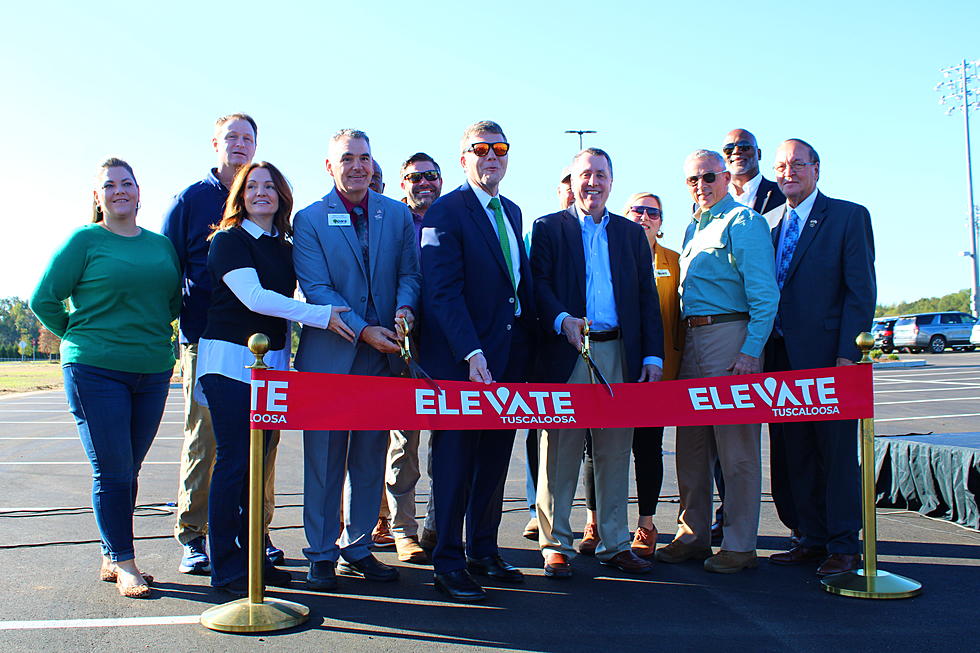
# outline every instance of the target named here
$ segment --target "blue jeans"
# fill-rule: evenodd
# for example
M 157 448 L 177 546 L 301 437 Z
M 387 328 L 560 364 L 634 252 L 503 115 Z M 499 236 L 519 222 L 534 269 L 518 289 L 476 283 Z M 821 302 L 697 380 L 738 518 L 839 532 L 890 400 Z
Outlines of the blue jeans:
M 138 475 L 142 462 L 152 443 L 162 417 L 169 388 L 170 371 L 146 374 L 117 371 L 78 363 L 67 363 L 63 368 L 66 395 L 70 410 L 75 419 L 81 442 L 93 469 L 92 503 L 101 538 L 103 555 L 117 562 L 135 558 L 133 542 L 133 513 L 136 501 Z
M 221 587 L 246 576 L 247 569 L 250 427 L 250 385 L 218 374 L 205 374 L 198 379 L 207 398 L 215 435 L 216 453 L 210 486 L 208 508 L 208 541 L 210 552 L 212 586 Z M 265 431 L 265 446 L 268 453 L 270 431 Z

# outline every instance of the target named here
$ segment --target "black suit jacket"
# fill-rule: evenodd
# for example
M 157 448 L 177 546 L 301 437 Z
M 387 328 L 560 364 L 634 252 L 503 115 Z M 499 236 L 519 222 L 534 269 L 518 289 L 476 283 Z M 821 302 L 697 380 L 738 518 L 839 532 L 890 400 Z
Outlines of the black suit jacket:
M 868 330 L 872 321 L 876 299 L 876 282 L 874 266 L 874 242 L 869 212 L 863 206 L 850 202 L 829 198 L 818 192 L 813 207 L 802 228 L 781 293 L 778 311 L 788 356 L 793 369 L 799 369 L 834 366 L 838 357 L 857 360 L 859 355 L 854 339 L 860 332 Z M 777 258 L 780 234 L 786 223 L 787 205 L 783 217 L 771 232 Z
M 532 330 L 525 325 L 533 324 L 535 310 L 531 269 L 522 238 L 522 213 L 516 204 L 501 195 L 502 205 L 516 236 L 521 275 L 517 295 L 521 309 L 520 321 L 514 315 L 514 291 L 498 239 L 486 212 L 469 186 L 465 185 L 439 198 L 427 211 L 423 223 L 421 250 L 423 323 L 420 340 L 420 363 L 435 379 L 468 380 L 469 366 L 463 358 L 476 349 L 482 349 L 494 379 L 500 381 L 526 380 L 503 378 L 510 356 L 511 342 L 515 329 Z
M 541 217 L 533 224 L 531 269 L 534 276 L 538 315 L 542 332 L 539 340 L 536 373 L 542 382 L 565 382 L 569 378 L 579 355 L 563 335 L 554 333 L 554 320 L 564 311 L 575 317 L 586 316 L 586 267 L 581 225 L 573 208 Z M 651 251 L 642 228 L 624 217 L 611 214 L 606 228 L 613 289 L 625 354 L 625 381 L 634 382 L 639 378 L 644 356 L 663 356 L 663 332 L 657 291 L 653 281 Z
M 762 216 L 766 213 L 785 203 L 785 197 L 779 188 L 777 183 L 769 180 L 763 177 L 760 182 L 752 208 Z

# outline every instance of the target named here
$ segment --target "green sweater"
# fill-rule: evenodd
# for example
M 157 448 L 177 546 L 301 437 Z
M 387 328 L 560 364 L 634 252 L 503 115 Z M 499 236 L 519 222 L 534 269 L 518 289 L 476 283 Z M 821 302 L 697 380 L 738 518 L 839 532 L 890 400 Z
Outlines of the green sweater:
M 61 338 L 61 364 L 80 363 L 112 370 L 139 373 L 156 373 L 172 369 L 174 363 L 171 322 L 177 317 L 180 307 L 179 264 L 173 246 L 166 237 L 144 229 L 135 237 L 120 236 L 96 224 L 89 224 L 77 230 L 55 254 L 31 297 L 30 307 L 44 325 Z M 72 310 L 66 310 L 63 301 L 70 298 Z

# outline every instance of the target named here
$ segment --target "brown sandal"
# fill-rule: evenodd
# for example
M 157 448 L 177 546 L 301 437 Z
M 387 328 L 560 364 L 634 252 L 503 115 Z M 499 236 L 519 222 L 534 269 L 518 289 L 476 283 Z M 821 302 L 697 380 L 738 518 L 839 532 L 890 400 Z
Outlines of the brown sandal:
M 121 596 L 128 598 L 140 599 L 149 598 L 151 592 L 150 587 L 146 584 L 142 584 L 130 586 L 123 586 L 121 583 L 119 578 L 116 579 L 116 586 L 118 591 Z
M 117 578 L 117 573 L 114 567 L 106 566 L 104 561 L 100 569 L 99 576 L 100 580 L 106 582 L 116 582 Z M 152 585 L 154 578 L 152 575 L 140 571 L 140 573 L 143 577 L 147 585 Z

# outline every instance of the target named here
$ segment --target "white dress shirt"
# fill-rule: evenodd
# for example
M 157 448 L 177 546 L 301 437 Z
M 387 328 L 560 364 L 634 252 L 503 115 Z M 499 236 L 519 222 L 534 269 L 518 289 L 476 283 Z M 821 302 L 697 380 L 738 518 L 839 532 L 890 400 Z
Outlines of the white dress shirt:
M 783 220 L 790 220 L 790 212 L 795 210 L 799 224 L 798 234 L 801 236 L 807 220 L 811 211 L 817 194 L 816 188 L 807 198 L 796 207 L 790 207 L 789 202 L 785 203 Z M 789 222 L 780 229 L 779 239 L 776 256 L 776 262 L 782 260 L 785 236 Z
M 734 183 L 729 184 L 729 192 L 736 201 L 741 204 L 752 209 L 762 178 L 761 171 L 757 175 L 747 182 L 742 187 L 742 194 L 738 193 Z

